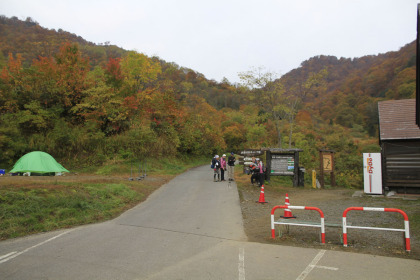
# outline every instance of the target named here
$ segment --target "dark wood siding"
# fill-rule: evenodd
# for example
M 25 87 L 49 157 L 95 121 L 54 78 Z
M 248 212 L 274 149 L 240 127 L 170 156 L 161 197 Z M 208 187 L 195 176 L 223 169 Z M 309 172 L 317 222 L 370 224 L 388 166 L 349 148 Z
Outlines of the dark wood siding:
M 420 140 L 406 140 L 404 141 L 387 141 L 382 142 L 383 169 L 385 169 L 383 173 L 384 187 L 391 188 L 420 188 Z

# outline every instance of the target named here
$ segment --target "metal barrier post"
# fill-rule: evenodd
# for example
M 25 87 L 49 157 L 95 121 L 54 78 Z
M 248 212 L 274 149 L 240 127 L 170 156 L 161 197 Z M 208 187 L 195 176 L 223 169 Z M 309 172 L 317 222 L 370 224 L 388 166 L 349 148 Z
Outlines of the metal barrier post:
M 343 213 L 343 243 L 344 247 L 347 247 L 347 228 L 370 229 L 374 230 L 397 231 L 405 232 L 405 239 L 406 251 L 409 252 L 411 251 L 410 243 L 409 226 L 409 222 L 407 214 L 403 211 L 399 209 L 391 208 L 382 208 L 362 207 L 348 207 Z M 346 217 L 348 212 L 353 210 L 364 211 L 392 212 L 396 212 L 402 214 L 404 218 L 404 229 L 388 228 L 371 227 L 349 226 L 347 224 Z
M 281 205 L 283 206 L 276 206 L 272 208 L 271 213 L 271 230 L 273 240 L 275 237 L 275 230 L 274 225 L 276 224 L 297 225 L 301 226 L 320 227 L 321 229 L 321 243 L 325 245 L 325 230 L 324 215 L 323 213 L 320 209 L 316 207 L 299 206 Z M 276 209 L 294 209 L 307 210 L 311 210 L 318 211 L 320 215 L 321 220 L 320 225 L 315 225 L 296 223 L 291 223 L 275 222 L 274 219 L 274 213 Z

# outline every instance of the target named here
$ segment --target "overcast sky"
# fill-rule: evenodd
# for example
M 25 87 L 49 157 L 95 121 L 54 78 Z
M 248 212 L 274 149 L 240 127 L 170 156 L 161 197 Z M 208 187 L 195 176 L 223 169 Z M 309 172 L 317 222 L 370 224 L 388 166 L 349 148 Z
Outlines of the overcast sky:
M 24 21 L 29 16 L 43 27 L 57 30 L 62 29 L 95 43 L 109 42 L 125 49 L 138 51 L 150 56 L 155 55 L 168 62 L 173 62 L 201 73 L 209 79 L 220 81 L 225 77 L 232 82 L 239 82 L 238 72 L 248 71 L 253 67 L 265 67 L 268 71 L 275 72 L 280 76 L 300 66 L 301 62 L 317 55 L 330 55 L 351 58 L 397 50 L 416 39 L 416 22 L 417 4 L 420 0 L 213 0 L 209 1 L 189 0 L 0 0 L 0 14 L 9 17 L 15 16 Z

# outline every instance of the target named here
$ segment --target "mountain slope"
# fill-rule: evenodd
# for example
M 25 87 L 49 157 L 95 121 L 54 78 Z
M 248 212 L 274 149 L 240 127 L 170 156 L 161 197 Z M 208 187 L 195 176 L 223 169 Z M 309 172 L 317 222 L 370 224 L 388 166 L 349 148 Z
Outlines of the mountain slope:
M 367 56 L 352 59 L 344 58 L 339 59 L 333 56 L 317 56 L 303 62 L 299 68 L 295 69 L 284 75 L 281 80 L 288 90 L 297 84 L 301 83 L 313 74 L 326 69 L 328 73 L 326 80 L 326 89 L 317 95 L 309 96 L 304 100 L 305 108 L 325 121 L 334 122 L 350 128 L 360 124 L 371 136 L 375 136 L 377 119 L 377 101 L 381 100 L 414 98 L 416 82 L 415 71 L 415 60 L 416 56 L 415 41 L 403 47 L 398 52 L 390 52 L 374 56 Z

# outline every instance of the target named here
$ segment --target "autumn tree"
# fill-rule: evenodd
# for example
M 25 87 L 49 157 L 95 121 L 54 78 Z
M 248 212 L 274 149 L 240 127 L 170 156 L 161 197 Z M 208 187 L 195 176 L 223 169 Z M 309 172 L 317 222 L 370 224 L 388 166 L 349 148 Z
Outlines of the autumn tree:
M 84 98 L 83 93 L 86 88 L 86 76 L 89 71 L 89 63 L 88 59 L 83 58 L 80 52 L 77 44 L 66 43 L 60 48 L 60 52 L 55 57 L 57 68 L 57 84 L 60 88 L 60 93 L 64 99 L 64 107 L 66 108 L 66 112 L 69 112 L 71 108 L 79 103 Z
M 157 79 L 157 75 L 161 73 L 161 68 L 158 63 L 153 61 L 145 55 L 134 51 L 130 51 L 120 62 L 122 74 L 124 75 L 124 82 L 129 92 L 137 92 L 146 88 L 149 84 Z
M 46 108 L 57 107 L 63 106 L 67 101 L 67 96 L 62 92 L 63 88 L 59 84 L 59 77 L 58 68 L 56 63 L 52 57 L 41 57 L 41 55 L 38 59 L 33 61 L 32 67 L 34 71 L 32 75 L 32 87 L 31 89 L 33 97 L 37 97 L 43 104 Z
M 113 135 L 127 129 L 127 121 L 129 117 L 127 108 L 123 106 L 124 102 L 123 98 L 117 95 L 115 90 L 105 82 L 106 79 L 105 70 L 100 67 L 96 67 L 93 71 L 90 71 L 88 77 L 92 84 L 90 87 L 83 91 L 83 99 L 73 107 L 71 111 L 85 120 L 92 123 L 96 123 L 103 133 L 107 135 Z
M 266 70 L 262 67 L 258 67 L 246 72 L 239 73 L 240 80 L 245 86 L 250 88 L 252 93 L 251 101 L 259 106 L 262 111 L 266 112 L 275 125 L 277 137 L 277 144 L 280 149 L 282 147 L 281 122 L 285 115 L 284 98 L 284 93 L 285 91 L 283 86 L 278 79 L 277 74 Z
M 107 84 L 117 89 L 121 88 L 124 78 L 121 68 L 121 63 L 120 65 L 121 59 L 119 58 L 110 58 L 105 68 L 105 72 L 106 80 Z
M 289 123 L 289 148 L 291 148 L 292 144 L 293 129 L 294 127 L 296 116 L 302 103 L 306 101 L 310 98 L 313 99 L 320 98 L 326 90 L 326 78 L 328 74 L 328 70 L 324 68 L 324 69 L 318 72 L 314 73 L 310 73 L 305 81 L 297 81 L 288 91 L 288 95 L 285 99 L 284 111 Z
M 19 54 L 16 55 L 16 59 L 10 52 L 9 55 L 7 65 L 2 68 L 0 75 L 0 113 L 12 112 L 16 112 L 19 108 L 19 93 L 23 88 L 25 84 L 23 80 L 24 73 L 22 63 L 22 56 Z

